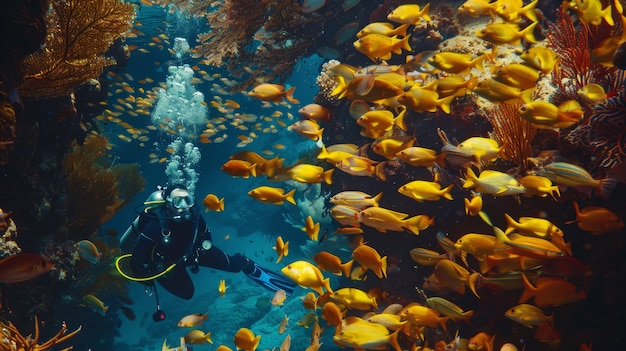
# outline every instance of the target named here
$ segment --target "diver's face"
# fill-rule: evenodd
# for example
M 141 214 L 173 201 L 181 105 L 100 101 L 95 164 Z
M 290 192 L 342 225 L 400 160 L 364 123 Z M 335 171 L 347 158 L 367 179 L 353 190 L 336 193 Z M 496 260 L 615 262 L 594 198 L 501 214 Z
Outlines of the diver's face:
M 194 204 L 193 197 L 189 194 L 187 190 L 181 189 L 174 189 L 167 198 L 169 210 L 175 214 L 179 214 L 184 213 L 189 211 Z

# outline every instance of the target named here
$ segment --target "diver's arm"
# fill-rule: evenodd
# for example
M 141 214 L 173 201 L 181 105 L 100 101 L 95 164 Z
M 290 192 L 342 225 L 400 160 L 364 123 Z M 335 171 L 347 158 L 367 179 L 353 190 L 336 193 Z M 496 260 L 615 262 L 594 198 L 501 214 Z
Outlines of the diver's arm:
M 150 237 L 149 233 L 147 234 L 143 230 L 139 236 L 135 245 L 130 262 L 130 265 L 134 273 L 141 274 L 150 273 L 154 265 L 152 258 L 152 252 L 155 245 L 154 239 Z M 146 229 L 150 229 L 150 225 L 143 228 Z

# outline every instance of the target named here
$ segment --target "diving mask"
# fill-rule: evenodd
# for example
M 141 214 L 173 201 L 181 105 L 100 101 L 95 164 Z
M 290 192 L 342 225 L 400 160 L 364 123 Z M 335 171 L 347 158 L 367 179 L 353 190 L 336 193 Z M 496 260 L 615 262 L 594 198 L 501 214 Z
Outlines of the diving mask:
M 193 197 L 189 194 L 187 190 L 181 189 L 174 189 L 170 194 L 167 200 L 171 203 L 172 207 L 178 210 L 187 210 L 194 205 L 194 201 Z

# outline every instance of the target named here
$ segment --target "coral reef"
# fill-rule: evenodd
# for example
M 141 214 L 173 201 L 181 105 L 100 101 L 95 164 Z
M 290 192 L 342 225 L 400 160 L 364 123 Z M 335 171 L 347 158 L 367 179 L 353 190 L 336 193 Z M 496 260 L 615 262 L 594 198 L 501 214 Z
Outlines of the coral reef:
M 2 334 L 0 337 L 0 350 L 5 351 L 43 351 L 51 349 L 54 346 L 67 340 L 72 337 L 80 331 L 81 327 L 66 335 L 67 327 L 64 322 L 60 331 L 50 339 L 41 344 L 38 344 L 40 335 L 39 330 L 39 322 L 36 316 L 35 318 L 35 333 L 34 337 L 24 337 L 15 326 L 10 322 L 7 324 L 0 322 L 0 329 Z M 74 347 L 70 346 L 63 349 L 60 351 L 67 351 L 72 349 Z
M 559 56 L 559 69 L 552 72 L 552 84 L 558 87 L 551 101 L 557 105 L 567 100 L 576 99 L 578 90 L 590 83 L 597 83 L 607 88 L 613 88 L 610 83 L 617 69 L 613 67 L 607 67 L 597 62 L 592 61 L 590 51 L 603 33 L 597 28 L 592 29 L 589 25 L 581 21 L 575 22 L 562 6 L 557 12 L 555 22 L 548 27 L 548 43 Z
M 9 159 L 9 151 L 12 150 L 14 142 L 16 136 L 15 131 L 15 125 L 16 121 L 15 116 L 15 112 L 12 105 L 5 101 L 0 103 L 0 164 L 4 165 L 8 163 Z
M 105 66 L 115 64 L 115 60 L 104 56 L 105 52 L 114 41 L 130 28 L 134 15 L 134 9 L 132 5 L 118 0 L 80 0 L 60 1 L 51 2 L 51 9 L 46 18 L 46 22 L 49 33 L 43 50 L 30 55 L 23 60 L 24 80 L 19 89 L 21 96 L 41 97 L 39 96 L 51 97 L 64 95 L 72 91 L 74 87 L 83 83 L 92 78 L 97 78 Z
M 85 234 L 93 231 L 109 219 L 123 206 L 133 198 L 130 190 L 140 191 L 146 183 L 138 174 L 138 168 L 126 168 L 123 173 L 118 171 L 118 175 L 124 174 L 126 181 L 134 181 L 134 184 L 126 184 L 124 189 L 126 198 L 121 198 L 119 190 L 119 181 L 113 169 L 121 167 L 108 164 L 105 158 L 108 143 L 105 137 L 95 134 L 90 134 L 86 139 L 83 145 L 75 145 L 74 150 L 66 155 L 64 166 L 64 170 L 67 176 L 67 199 L 65 205 L 71 212 L 69 216 L 70 220 L 67 226 L 68 236 L 75 238 L 84 238 Z M 133 176 L 128 172 L 134 172 Z
M 518 166 L 520 174 L 529 169 L 531 166 L 526 159 L 532 155 L 532 142 L 536 132 L 537 128 L 533 125 L 519 116 L 518 108 L 522 105 L 518 104 L 500 104 L 493 107 L 485 116 L 493 126 L 493 139 L 504 148 L 500 154 L 503 159 L 510 161 Z
M 17 228 L 14 221 L 10 218 L 10 213 L 6 213 L 0 208 L 0 232 L 2 232 L 2 236 L 0 238 L 0 258 L 2 258 L 16 254 L 21 252 L 21 249 L 15 240 L 16 240 L 18 233 Z
M 605 103 L 595 106 L 587 122 L 570 131 L 564 138 L 572 153 L 576 153 L 580 159 L 584 159 L 588 171 L 596 177 L 606 176 L 611 169 L 626 159 L 626 87 L 617 96 L 609 99 Z

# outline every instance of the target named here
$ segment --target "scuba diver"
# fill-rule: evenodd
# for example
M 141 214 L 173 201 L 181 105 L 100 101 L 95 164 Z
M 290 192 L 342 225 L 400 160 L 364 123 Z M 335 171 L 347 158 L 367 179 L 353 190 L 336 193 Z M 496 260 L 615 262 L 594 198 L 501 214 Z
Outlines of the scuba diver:
M 165 320 L 165 315 L 160 308 L 154 282 L 155 280 L 170 293 L 184 299 L 191 299 L 194 293 L 194 285 L 187 269 L 196 274 L 201 266 L 208 267 L 230 272 L 242 272 L 257 283 L 272 291 L 283 290 L 288 294 L 292 293 L 296 284 L 287 278 L 263 267 L 241 254 L 229 255 L 213 245 L 210 230 L 185 185 L 173 184 L 166 187 L 157 186 L 157 190 L 152 193 L 145 202 L 141 211 L 120 239 L 120 246 L 124 252 L 132 252 L 117 258 L 116 265 L 119 272 L 126 278 L 146 284 L 146 293 L 151 286 L 157 301 L 157 310 L 153 316 L 154 321 Z M 121 269 L 119 261 L 129 257 L 130 274 Z

